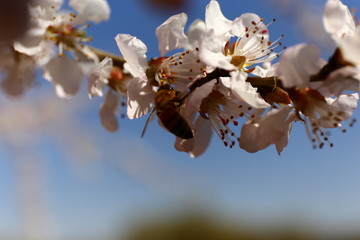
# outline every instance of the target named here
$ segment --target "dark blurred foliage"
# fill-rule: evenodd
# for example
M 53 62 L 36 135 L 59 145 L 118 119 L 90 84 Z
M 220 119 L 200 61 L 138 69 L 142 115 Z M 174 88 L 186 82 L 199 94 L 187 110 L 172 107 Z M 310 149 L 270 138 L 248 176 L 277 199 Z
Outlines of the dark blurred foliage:
M 153 10 L 158 12 L 162 12 L 167 13 L 165 12 L 171 13 L 183 11 L 187 8 L 189 4 L 189 0 L 140 0 L 142 1 Z
M 1 0 L 0 3 L 0 42 L 10 42 L 16 40 L 23 35 L 27 28 L 29 23 L 29 19 L 28 4 L 30 0 Z
M 191 213 L 189 214 L 175 215 L 171 217 L 159 217 L 157 216 L 151 219 L 147 218 L 145 221 L 132 227 L 125 239 L 128 240 L 360 240 L 360 235 L 334 236 L 313 233 L 300 226 L 284 226 L 280 228 L 267 227 L 266 229 L 258 226 L 251 226 L 240 221 L 238 222 L 227 222 L 216 221 L 215 219 L 205 215 Z

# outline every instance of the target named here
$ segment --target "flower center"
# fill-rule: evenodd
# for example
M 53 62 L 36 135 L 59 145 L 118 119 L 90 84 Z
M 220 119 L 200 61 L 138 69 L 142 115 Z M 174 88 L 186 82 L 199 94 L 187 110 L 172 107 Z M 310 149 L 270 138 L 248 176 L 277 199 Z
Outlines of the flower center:
M 55 23 L 47 27 L 45 38 L 54 42 L 59 48 L 59 56 L 63 55 L 63 50 L 70 51 L 72 50 L 81 52 L 81 48 L 83 48 L 85 43 L 89 43 L 92 39 L 92 37 L 89 37 L 84 29 L 88 27 L 88 24 L 81 26 L 74 26 L 73 22 L 76 16 L 75 14 L 70 13 L 68 16 L 64 15 L 60 19 L 58 24 Z M 55 16 L 53 20 L 58 20 Z
M 224 146 L 232 148 L 236 142 L 239 142 L 239 137 L 232 131 L 230 123 L 231 123 L 236 127 L 238 126 L 238 122 L 236 119 L 243 117 L 253 118 L 255 117 L 252 113 L 252 107 L 245 104 L 240 104 L 231 100 L 226 98 L 223 94 L 218 91 L 213 91 L 210 95 L 203 100 L 200 109 L 200 114 L 203 118 L 208 119 L 211 123 L 212 127 L 218 136 L 224 144 Z
M 306 132 L 309 138 L 313 145 L 314 149 L 318 148 L 322 148 L 326 142 L 331 148 L 334 145 L 329 140 L 328 132 L 323 129 L 326 128 L 340 128 L 343 132 L 347 131 L 342 127 L 341 123 L 344 119 L 345 112 L 333 105 L 328 103 L 325 98 L 316 90 L 309 88 L 302 89 L 298 88 L 294 88 L 289 91 L 289 94 L 293 102 L 298 118 L 303 121 L 305 126 Z M 354 123 L 354 119 L 349 125 L 351 127 Z
M 130 81 L 131 77 L 126 74 L 119 68 L 115 66 L 114 66 L 110 74 L 109 81 L 108 85 L 114 90 L 119 93 L 123 95 L 126 95 L 127 88 Z
M 155 86 L 166 84 L 171 84 L 187 86 L 189 84 L 194 80 L 199 77 L 204 76 L 206 71 L 205 66 L 200 60 L 197 55 L 198 48 L 193 51 L 188 50 L 188 51 L 177 53 L 169 57 L 163 57 L 149 60 L 149 67 L 146 71 L 146 74 L 150 82 Z
M 262 23 L 264 19 L 260 19 L 260 21 L 256 22 L 252 21 L 250 26 L 245 27 L 244 31 L 239 35 L 234 43 L 230 44 L 230 40 L 225 44 L 224 51 L 225 56 L 232 56 L 230 63 L 237 67 L 238 70 L 247 71 L 250 71 L 246 68 L 252 65 L 270 61 L 279 56 L 280 53 L 273 53 L 275 48 L 282 45 L 279 39 L 283 38 L 283 34 L 277 39 L 274 42 L 268 41 L 268 34 L 267 27 L 275 21 L 275 18 L 269 24 L 265 25 Z

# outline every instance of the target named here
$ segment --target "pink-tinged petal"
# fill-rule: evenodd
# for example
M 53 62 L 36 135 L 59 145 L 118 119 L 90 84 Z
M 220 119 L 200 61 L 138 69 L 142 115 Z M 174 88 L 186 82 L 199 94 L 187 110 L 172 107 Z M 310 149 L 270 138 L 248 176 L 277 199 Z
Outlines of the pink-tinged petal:
M 114 93 L 110 90 L 109 90 L 105 97 L 105 101 L 104 102 L 101 106 L 99 113 L 101 121 L 102 126 L 107 130 L 111 132 L 115 132 L 119 127 L 117 116 L 119 112 L 119 97 Z
M 347 6 L 343 4 L 340 0 L 328 0 L 325 5 L 323 19 L 324 26 L 326 31 L 334 36 L 336 41 L 345 34 L 346 35 L 353 35 L 356 28 L 353 17 Z
M 309 85 L 310 76 L 318 72 L 325 63 L 320 57 L 320 50 L 316 46 L 303 44 L 299 44 L 292 47 L 288 48 L 282 56 L 280 60 L 279 66 L 277 70 L 279 76 L 282 80 L 283 85 L 287 88 L 305 86 Z
M 241 148 L 250 153 L 254 153 L 258 151 L 263 149 L 262 146 L 259 146 L 258 141 L 258 132 L 259 124 L 245 124 L 242 126 L 240 139 L 239 143 L 240 148 Z
M 360 74 L 357 69 L 356 69 L 352 67 L 343 67 L 331 73 L 325 81 L 323 81 L 319 89 L 318 89 L 320 93 L 324 96 L 338 96 L 345 91 L 360 92 Z
M 128 86 L 127 97 L 127 104 L 128 102 L 127 110 L 127 114 L 129 119 L 138 118 L 150 112 L 153 106 L 154 97 L 156 93 L 153 88 L 149 83 L 148 85 L 147 79 L 137 78 L 133 78 Z
M 194 128 L 194 141 L 195 139 L 194 145 L 191 151 L 189 151 L 190 157 L 195 158 L 199 156 L 204 153 L 208 146 L 209 146 L 213 131 L 212 132 L 211 124 L 210 120 L 202 118 L 203 117 L 198 117 L 195 123 Z
M 273 109 L 266 113 L 266 115 L 257 122 L 255 123 L 250 122 L 243 125 L 240 138 L 239 144 L 241 148 L 248 152 L 253 153 L 266 148 L 271 144 L 275 144 L 277 148 L 279 155 L 282 150 L 287 144 L 291 125 L 293 118 L 289 117 L 291 109 L 290 107 L 285 107 L 280 109 Z
M 147 49 L 146 45 L 140 40 L 128 34 L 118 34 L 115 38 L 120 51 L 128 64 L 128 69 L 134 77 L 146 77 L 145 72 L 148 66 L 147 61 L 146 55 Z
M 78 12 L 76 19 L 75 19 L 77 24 L 83 24 L 88 21 L 91 21 L 95 23 L 98 23 L 102 21 L 108 20 L 110 17 L 110 8 L 106 0 L 70 0 L 69 5 Z
M 94 70 L 91 74 L 89 78 L 88 87 L 88 94 L 90 99 L 94 96 L 103 96 L 103 92 L 102 91 L 104 87 L 108 83 L 108 79 L 110 76 L 111 70 L 112 72 L 113 64 L 112 59 L 108 57 L 106 57 L 96 66 Z
M 177 151 L 189 153 L 194 147 L 195 140 L 194 138 L 188 139 L 184 139 L 177 137 L 175 142 L 174 147 Z
M 209 30 L 212 29 L 214 32 L 216 36 L 221 35 L 228 32 L 230 30 L 232 25 L 232 21 L 231 21 L 225 17 L 221 11 L 220 6 L 218 2 L 214 0 L 211 0 L 209 4 L 206 7 L 205 19 L 206 25 Z
M 54 58 L 48 63 L 44 66 L 44 70 L 43 77 L 54 84 L 56 92 L 59 97 L 65 98 L 69 98 L 75 95 L 80 89 L 81 81 L 83 77 L 83 73 L 78 65 L 78 62 L 63 56 L 64 57 L 58 57 Z
M 226 41 L 226 39 L 222 36 L 215 36 L 215 32 L 213 30 L 209 30 L 205 35 L 202 41 L 201 42 L 199 53 L 199 58 L 200 58 L 202 62 L 211 67 L 215 68 L 219 68 L 227 70 L 235 70 L 236 68 L 235 66 L 230 63 L 231 57 L 232 56 L 225 56 L 223 52 Z
M 284 127 L 283 130 L 284 134 L 277 140 L 276 145 L 276 149 L 278 154 L 280 155 L 284 148 L 288 145 L 288 141 L 290 136 L 290 132 L 292 127 L 292 122 L 296 120 L 294 119 L 298 119 L 297 118 L 295 114 L 291 114 L 288 118 L 284 123 Z
M 169 18 L 162 24 L 156 29 L 156 35 L 158 39 L 159 45 L 159 50 L 162 56 L 163 56 L 169 51 L 180 48 L 183 48 L 187 41 L 187 37 L 184 32 L 184 28 L 188 18 L 185 13 L 180 13 Z
M 208 146 L 209 146 L 212 135 L 212 130 L 210 121 L 199 116 L 195 122 L 194 131 L 194 137 L 190 139 L 186 139 L 176 138 L 175 144 L 174 145 L 175 149 L 182 152 L 186 152 L 190 154 L 190 157 L 195 158 L 199 156 L 203 153 L 204 153 Z
M 205 22 L 199 19 L 197 19 L 190 25 L 188 30 L 187 32 L 187 36 L 188 40 L 185 46 L 183 47 L 186 49 L 192 50 L 200 46 L 202 40 L 205 34 L 206 30 L 206 26 Z
M 252 85 L 248 82 L 246 82 L 247 74 L 243 72 L 231 72 L 230 83 L 231 92 L 234 97 L 241 101 L 244 101 L 250 105 L 255 108 L 266 108 L 270 106 L 264 99 L 262 99 L 256 88 L 252 87 Z M 222 81 L 225 81 L 225 78 L 221 78 Z

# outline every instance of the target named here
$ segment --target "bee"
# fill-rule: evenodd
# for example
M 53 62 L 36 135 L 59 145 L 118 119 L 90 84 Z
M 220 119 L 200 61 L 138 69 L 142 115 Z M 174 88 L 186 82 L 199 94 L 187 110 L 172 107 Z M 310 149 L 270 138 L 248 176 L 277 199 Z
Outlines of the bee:
M 193 138 L 193 133 L 191 128 L 185 119 L 181 116 L 180 112 L 180 108 L 183 104 L 184 98 L 181 98 L 180 93 L 174 90 L 171 85 L 166 83 L 159 86 L 159 87 L 154 99 L 154 108 L 147 121 L 145 125 L 144 129 L 142 133 L 142 138 L 145 133 L 146 128 L 154 112 L 156 112 L 159 119 L 165 128 L 174 135 L 183 139 L 189 139 Z

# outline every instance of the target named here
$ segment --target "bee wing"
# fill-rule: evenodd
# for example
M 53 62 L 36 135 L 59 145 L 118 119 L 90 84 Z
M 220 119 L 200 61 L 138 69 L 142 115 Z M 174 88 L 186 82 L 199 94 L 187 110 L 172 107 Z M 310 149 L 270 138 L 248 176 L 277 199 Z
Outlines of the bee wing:
M 148 118 L 147 119 L 147 120 L 142 131 L 141 138 L 143 138 L 147 129 L 147 127 L 149 124 L 153 119 L 155 112 L 155 108 L 153 108 Z

